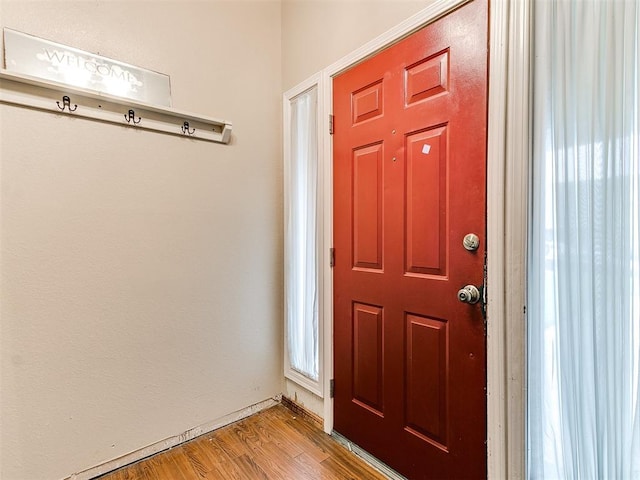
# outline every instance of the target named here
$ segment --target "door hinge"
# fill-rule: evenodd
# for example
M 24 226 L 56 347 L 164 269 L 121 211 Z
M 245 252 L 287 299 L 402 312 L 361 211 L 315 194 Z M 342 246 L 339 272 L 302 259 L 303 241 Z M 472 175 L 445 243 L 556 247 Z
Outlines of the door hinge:
M 335 394 L 335 380 L 333 379 L 332 378 L 329 382 L 329 394 L 330 398 L 334 398 Z
M 334 267 L 335 265 L 335 247 L 334 249 L 333 247 L 329 249 L 329 253 L 330 267 Z
M 331 114 L 329 116 L 329 134 L 333 135 L 334 133 L 334 116 L 335 115 Z

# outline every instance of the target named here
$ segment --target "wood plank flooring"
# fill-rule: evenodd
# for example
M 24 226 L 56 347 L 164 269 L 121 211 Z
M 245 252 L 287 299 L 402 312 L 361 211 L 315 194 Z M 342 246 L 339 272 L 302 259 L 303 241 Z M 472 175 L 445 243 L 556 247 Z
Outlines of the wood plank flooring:
M 375 470 L 318 428 L 282 405 L 278 405 L 269 409 L 154 456 L 100 477 L 101 480 L 294 480 L 386 480 L 385 476 Z

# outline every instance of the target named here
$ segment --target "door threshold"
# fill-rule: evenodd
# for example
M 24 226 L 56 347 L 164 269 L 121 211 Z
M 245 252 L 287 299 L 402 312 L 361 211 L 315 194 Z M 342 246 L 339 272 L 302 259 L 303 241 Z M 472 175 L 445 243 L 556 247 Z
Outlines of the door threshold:
M 408 480 L 408 479 L 357 445 L 335 431 L 332 431 L 331 435 L 334 439 L 347 448 L 347 449 L 363 459 L 368 464 L 386 476 L 391 480 Z

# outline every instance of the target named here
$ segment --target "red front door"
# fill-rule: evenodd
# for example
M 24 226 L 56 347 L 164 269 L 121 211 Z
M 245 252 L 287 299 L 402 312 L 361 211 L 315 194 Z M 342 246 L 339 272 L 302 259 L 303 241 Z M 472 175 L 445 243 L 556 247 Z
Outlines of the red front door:
M 486 0 L 475 0 L 333 79 L 334 83 L 334 233 L 335 261 L 334 276 L 335 430 L 411 479 L 486 478 L 486 351 L 484 323 L 480 304 L 471 305 L 459 301 L 457 291 L 468 284 L 482 285 L 485 244 L 486 179 L 487 54 L 488 7 Z M 479 236 L 480 249 L 470 252 L 463 247 L 463 239 L 468 232 Z

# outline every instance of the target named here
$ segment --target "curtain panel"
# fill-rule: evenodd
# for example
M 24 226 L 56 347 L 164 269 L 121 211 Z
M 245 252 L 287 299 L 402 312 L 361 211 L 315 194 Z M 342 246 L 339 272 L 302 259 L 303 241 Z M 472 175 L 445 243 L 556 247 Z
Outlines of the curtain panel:
M 317 121 L 318 101 L 317 88 L 313 88 L 291 100 L 291 157 L 289 167 L 289 199 L 286 207 L 285 298 L 288 356 L 291 368 L 314 381 L 319 380 L 319 330 L 318 326 L 319 302 L 319 250 L 320 238 L 318 206 L 319 190 Z
M 528 295 L 528 478 L 537 479 L 640 479 L 640 407 L 638 396 L 640 340 L 639 199 L 639 56 L 640 2 L 633 0 L 546 0 L 534 2 L 534 77 L 533 152 Z

